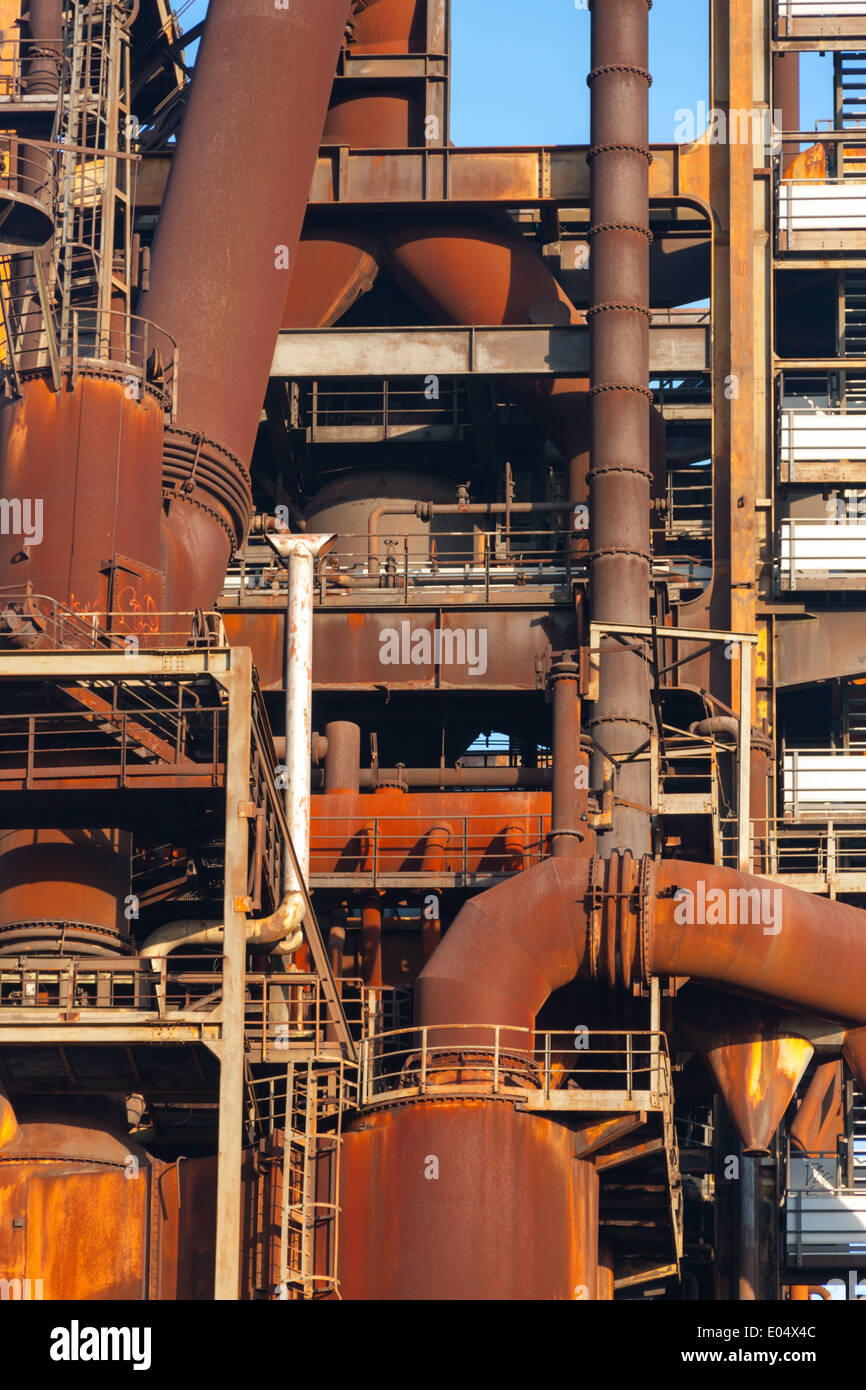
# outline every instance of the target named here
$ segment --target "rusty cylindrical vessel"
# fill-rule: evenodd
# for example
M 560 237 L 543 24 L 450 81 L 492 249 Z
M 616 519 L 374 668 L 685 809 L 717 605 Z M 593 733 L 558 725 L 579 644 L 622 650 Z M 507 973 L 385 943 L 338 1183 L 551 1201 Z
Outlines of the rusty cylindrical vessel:
M 341 1295 L 352 1300 L 570 1300 L 597 1297 L 598 1179 L 594 1164 L 574 1158 L 574 1138 L 565 1124 L 518 1112 L 511 1104 L 493 1100 L 443 1098 L 367 1112 L 345 1132 L 341 1179 Z

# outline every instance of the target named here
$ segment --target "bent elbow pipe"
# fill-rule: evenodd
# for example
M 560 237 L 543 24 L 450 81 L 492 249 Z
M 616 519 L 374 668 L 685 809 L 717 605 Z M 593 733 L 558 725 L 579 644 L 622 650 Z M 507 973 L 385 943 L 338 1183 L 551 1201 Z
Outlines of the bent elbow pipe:
M 509 879 L 466 903 L 419 977 L 415 994 L 416 1022 L 421 1025 L 511 1025 L 519 1029 L 533 1029 L 537 1012 L 552 992 L 575 977 L 583 967 L 586 939 L 585 901 L 587 896 L 591 859 L 579 860 L 549 859 L 533 869 Z M 478 1040 L 489 1042 L 489 1030 Z
M 282 954 L 291 954 L 303 943 L 303 932 L 299 929 L 306 910 L 303 894 L 298 891 L 286 893 L 276 912 L 265 918 L 249 921 L 245 928 L 245 943 L 256 946 L 279 944 Z M 140 957 L 165 957 L 179 946 L 221 945 L 224 939 L 225 927 L 222 922 L 190 919 L 168 923 L 155 931 L 145 942 L 139 952 Z
M 625 853 L 608 859 L 548 860 L 467 902 L 416 982 L 416 1022 L 420 1025 L 507 1025 L 530 1030 L 541 1007 L 553 991 L 578 976 L 621 988 L 659 976 L 688 976 L 710 985 L 852 1023 L 866 1023 L 866 913 L 724 867 L 675 861 L 657 862 Z

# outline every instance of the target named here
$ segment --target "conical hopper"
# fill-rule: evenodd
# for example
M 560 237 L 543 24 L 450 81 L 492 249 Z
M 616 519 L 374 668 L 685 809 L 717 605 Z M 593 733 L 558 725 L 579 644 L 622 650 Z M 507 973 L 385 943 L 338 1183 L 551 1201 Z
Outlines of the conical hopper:
M 813 1046 L 803 1038 L 781 1034 L 772 1034 L 764 1037 L 754 1036 L 744 1040 L 730 1040 L 704 1050 L 705 1061 L 718 1085 L 732 1119 L 741 1137 L 746 1155 L 767 1155 L 771 1141 L 813 1055 Z

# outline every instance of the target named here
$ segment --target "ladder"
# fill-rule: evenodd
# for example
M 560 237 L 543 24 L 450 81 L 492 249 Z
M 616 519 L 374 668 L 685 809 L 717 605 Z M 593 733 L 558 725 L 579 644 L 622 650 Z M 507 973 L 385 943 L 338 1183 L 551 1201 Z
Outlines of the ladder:
M 346 1063 L 288 1062 L 286 1078 L 286 1108 L 283 1138 L 280 1213 L 279 1259 L 280 1275 L 279 1298 L 311 1299 L 340 1296 L 338 1273 L 339 1177 L 343 1116 L 349 1102 L 350 1086 Z
M 60 303 L 60 342 L 63 355 L 131 360 L 129 319 L 132 241 L 132 196 L 135 162 L 130 157 L 134 131 L 129 108 L 130 67 L 129 16 L 114 0 L 94 0 L 74 7 L 68 89 L 61 107 L 60 139 L 64 146 L 59 183 L 60 230 L 56 269 Z

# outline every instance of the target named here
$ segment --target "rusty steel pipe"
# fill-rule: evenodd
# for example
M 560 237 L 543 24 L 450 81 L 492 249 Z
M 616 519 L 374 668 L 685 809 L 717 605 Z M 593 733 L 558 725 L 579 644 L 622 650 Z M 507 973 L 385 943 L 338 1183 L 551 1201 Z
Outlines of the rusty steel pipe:
M 587 316 L 591 326 L 592 464 L 590 474 L 590 598 L 592 619 L 606 623 L 649 624 L 651 576 L 650 510 L 651 502 L 649 352 L 649 233 L 648 60 L 648 0 L 605 0 L 592 6 L 590 94 L 591 98 L 591 262 L 592 304 Z M 594 761 L 595 782 L 601 784 L 605 753 L 618 767 L 613 827 L 600 835 L 600 846 L 646 854 L 650 848 L 650 774 L 648 761 L 632 761 L 636 752 L 648 743 L 652 727 L 648 664 L 644 650 L 624 652 L 614 636 L 601 641 L 600 686 L 591 726 L 601 749 Z
M 327 744 L 324 763 L 324 788 L 325 792 L 346 791 L 357 793 L 360 789 L 360 754 L 361 732 L 359 725 L 346 721 L 333 721 L 326 726 L 325 737 Z
M 554 775 L 551 768 L 486 768 L 480 767 L 386 768 L 359 770 L 359 788 L 376 789 L 382 785 L 390 786 L 399 783 L 413 789 L 445 790 L 454 788 L 477 789 L 534 790 L 550 788 Z M 315 768 L 312 775 L 312 785 L 317 790 L 326 789 L 327 769 Z
M 511 1025 L 522 1030 L 533 1028 L 538 1011 L 553 990 L 575 978 L 583 966 L 586 948 L 586 900 L 593 861 L 587 856 L 578 860 L 552 858 L 470 900 L 461 909 L 438 948 L 418 978 L 415 993 L 416 1022 L 421 1025 L 464 1024 Z M 526 1048 L 525 1033 L 508 1034 L 507 1029 L 502 1036 L 502 1047 Z M 490 1038 L 486 1029 L 477 1037 L 481 1046 Z M 469 1046 L 474 1039 L 471 1033 L 458 1036 Z
M 581 753 L 579 684 L 580 668 L 574 662 L 562 661 L 553 666 L 550 677 L 553 707 L 553 750 L 552 819 L 550 835 L 551 851 L 554 857 L 577 858 L 581 856 L 581 846 L 586 837 L 587 791 L 586 760 Z
M 467 902 L 416 983 L 416 1017 L 419 1024 L 478 1023 L 533 1027 L 537 1012 L 553 990 L 579 976 L 603 981 L 608 987 L 627 987 L 654 977 L 685 976 L 724 989 L 856 1024 L 866 1023 L 866 915 L 861 910 L 722 867 L 676 861 L 636 860 L 628 853 L 604 858 L 551 859 Z M 846 1058 L 850 1040 L 858 1040 L 859 1028 L 848 1034 Z
M 214 604 L 233 548 L 243 542 L 253 509 L 249 468 L 292 267 L 294 263 L 334 73 L 349 11 L 349 0 L 299 0 L 289 9 L 252 0 L 212 0 L 179 140 L 162 205 L 151 261 L 149 287 L 140 298 L 138 314 L 165 327 L 179 346 L 177 418 L 166 434 L 163 486 L 168 509 L 163 526 L 168 607 L 182 611 Z
M 361 972 L 365 984 L 371 986 L 379 986 L 383 983 L 382 974 L 382 947 L 383 913 L 382 899 L 380 893 L 367 893 L 361 900 Z
M 177 426 L 217 441 L 247 465 L 251 457 L 288 284 L 286 277 L 297 249 L 334 74 L 349 15 L 349 0 L 295 0 L 290 9 L 254 0 L 211 0 L 188 103 L 162 206 L 151 260 L 150 287 L 141 298 L 139 313 L 160 324 L 177 340 L 181 363 Z

